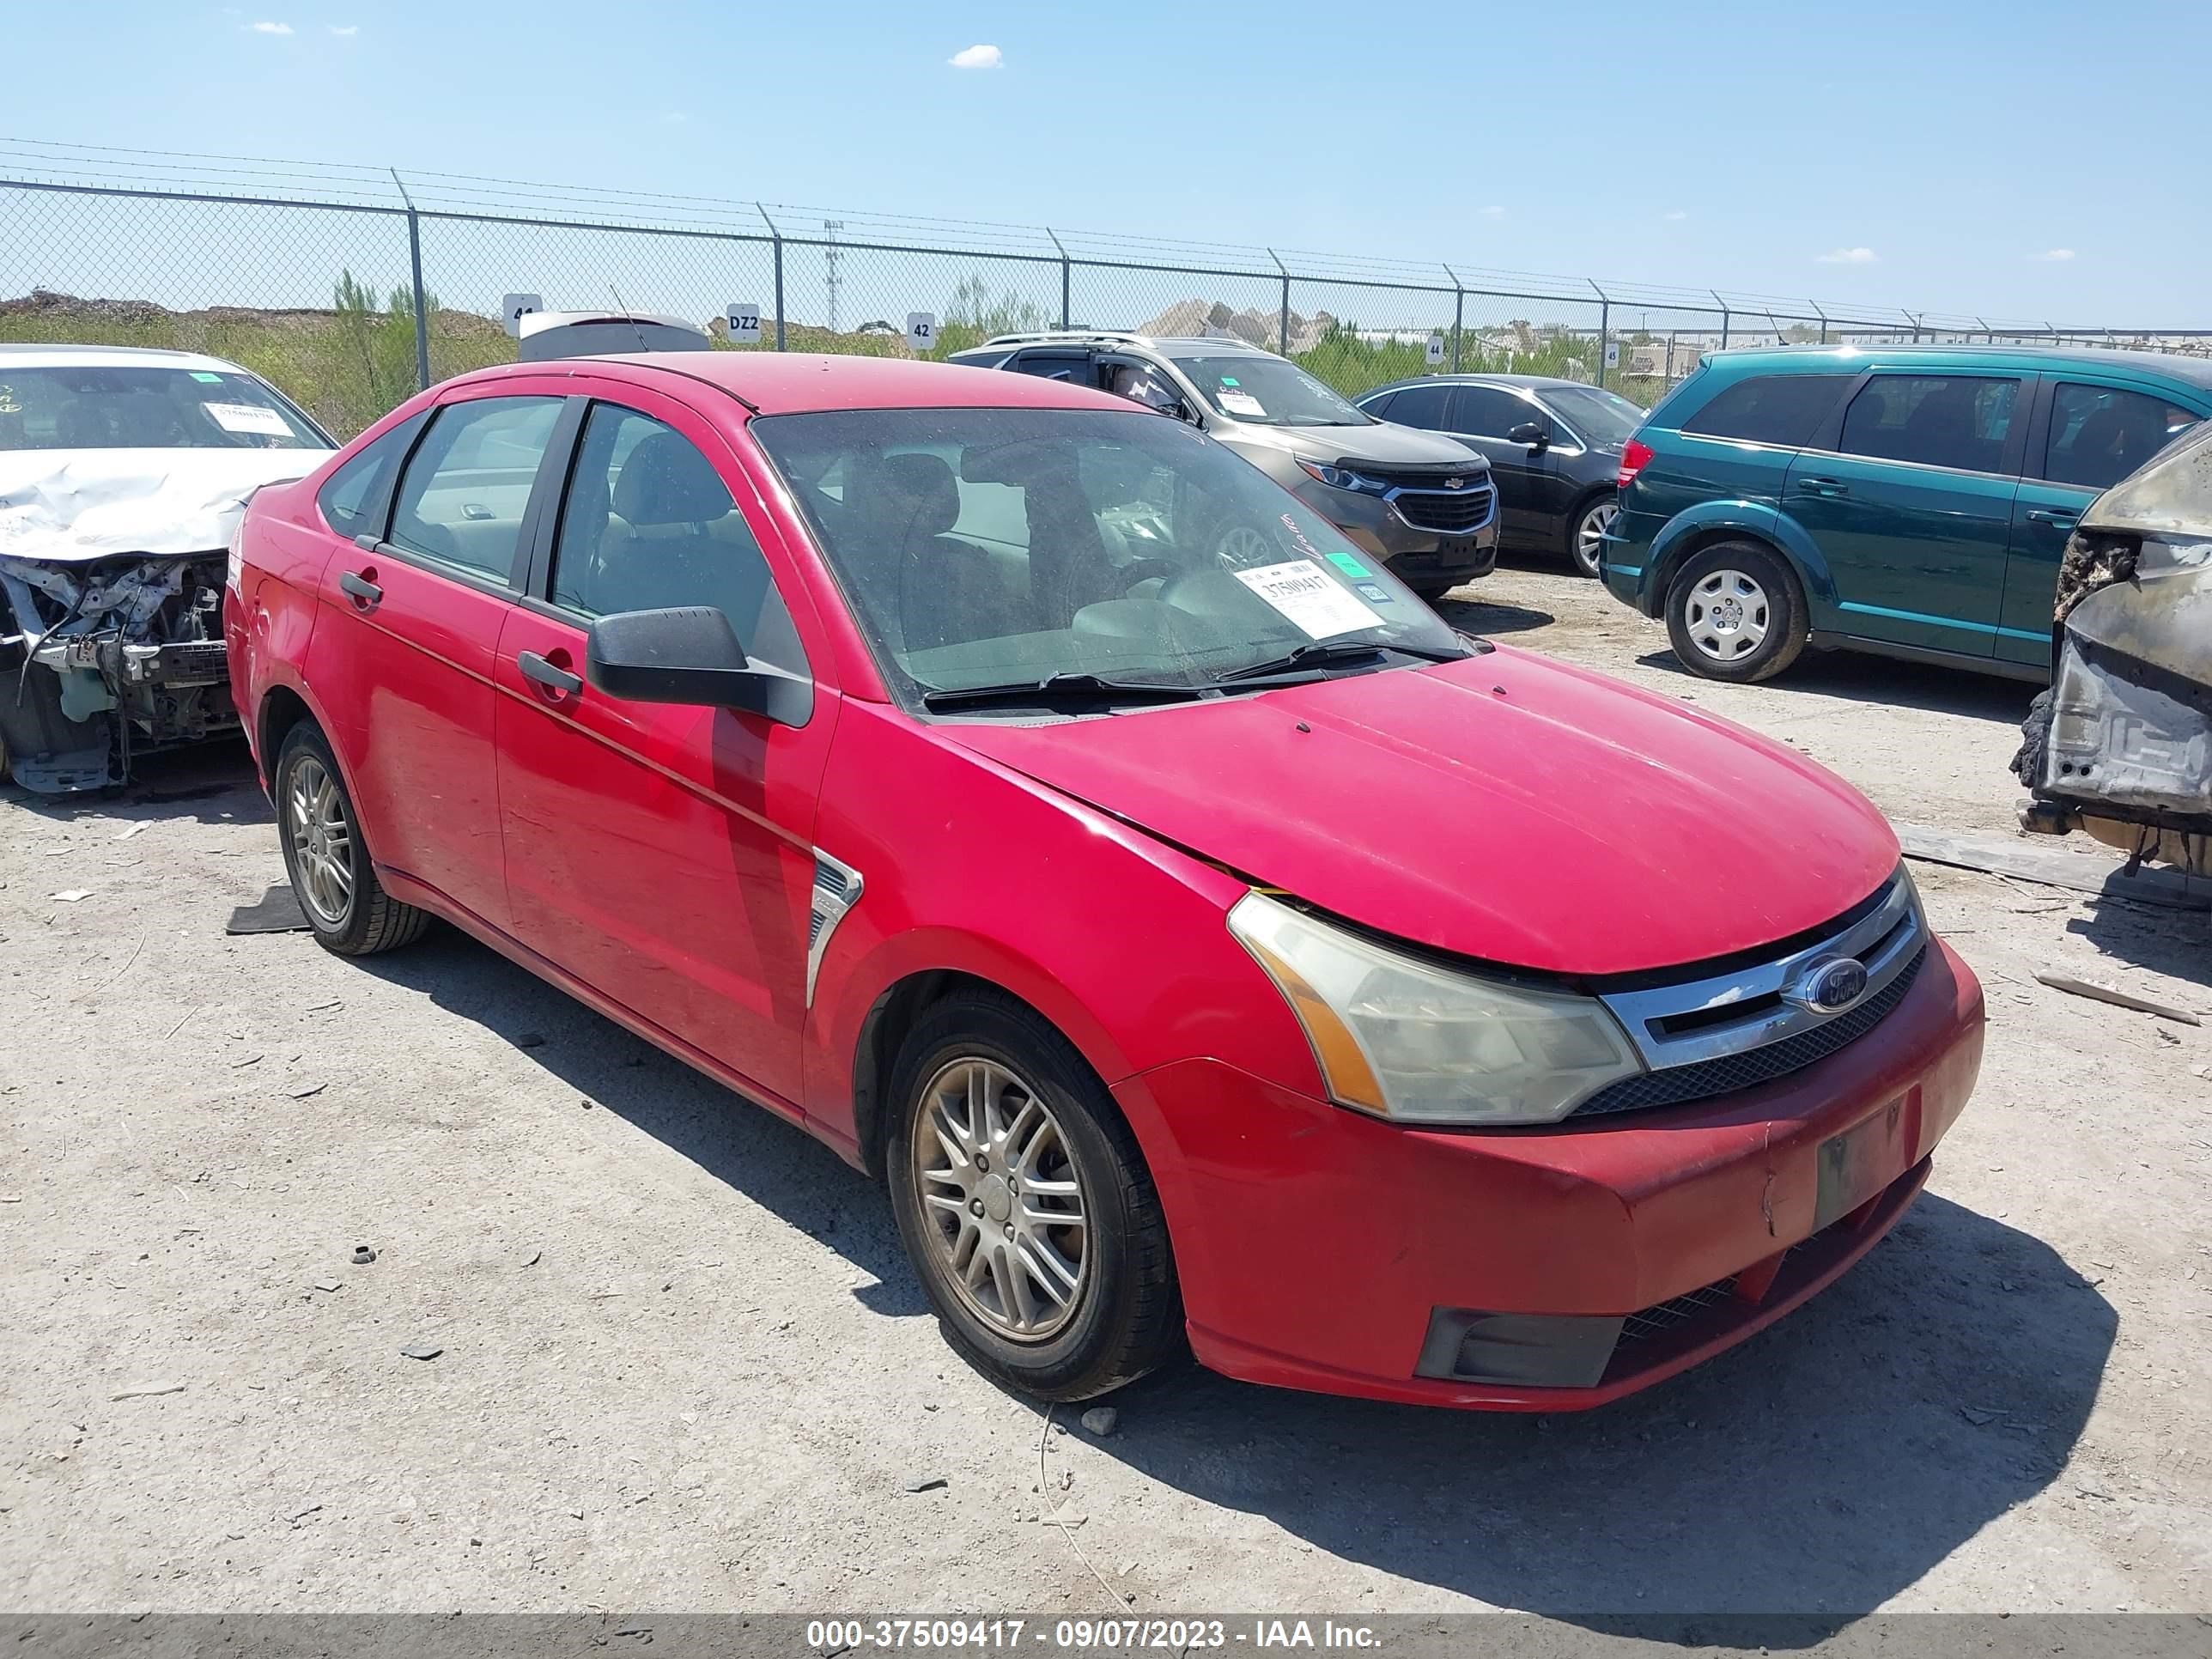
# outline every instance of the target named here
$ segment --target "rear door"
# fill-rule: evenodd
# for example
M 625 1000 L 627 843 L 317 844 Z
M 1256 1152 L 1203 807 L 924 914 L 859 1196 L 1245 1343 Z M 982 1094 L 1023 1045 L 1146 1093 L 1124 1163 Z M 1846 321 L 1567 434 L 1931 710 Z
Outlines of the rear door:
M 1922 373 L 1883 369 L 1867 375 L 1842 411 L 1790 465 L 1782 506 L 1816 541 L 1838 588 L 1839 631 L 1861 637 L 1966 656 L 1990 656 L 1996 635 L 2029 399 L 2021 375 L 1960 371 Z
M 510 611 L 495 663 L 498 789 L 516 937 L 587 986 L 745 1080 L 764 1103 L 797 1112 L 816 802 L 836 702 L 818 692 L 811 720 L 797 728 L 730 709 L 627 702 L 586 682 L 586 631 L 594 617 L 625 611 L 706 604 L 724 611 L 749 656 L 803 675 L 811 660 L 793 621 L 797 578 L 756 491 L 721 434 L 691 408 L 641 387 L 608 386 L 584 415 L 564 490 L 545 508 L 527 597 Z
M 493 764 L 493 664 L 501 629 L 519 589 L 530 528 L 542 501 L 540 471 L 565 407 L 562 396 L 520 393 L 504 381 L 495 390 L 466 386 L 438 406 L 406 460 L 392 495 L 388 527 L 341 544 L 320 575 L 310 678 L 329 720 L 377 863 L 426 884 L 492 927 L 505 929 L 508 915 Z
M 2138 468 L 2169 441 L 2207 413 L 2196 399 L 2130 379 L 2105 375 L 2091 370 L 2044 374 L 2035 417 L 2029 428 L 2027 461 L 2014 505 L 1996 654 L 2008 660 L 2048 665 L 2051 657 L 2054 599 L 2057 568 L 2078 518 L 2095 495 Z

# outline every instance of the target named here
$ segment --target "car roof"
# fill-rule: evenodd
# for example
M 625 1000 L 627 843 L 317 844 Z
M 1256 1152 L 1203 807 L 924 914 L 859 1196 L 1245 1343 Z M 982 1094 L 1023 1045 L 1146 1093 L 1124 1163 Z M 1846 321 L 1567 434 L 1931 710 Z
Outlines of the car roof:
M 1489 384 L 1535 391 L 1570 387 L 1601 391 L 1589 383 L 1562 377 L 1470 371 L 1409 377 L 1380 386 L 1361 393 L 1353 401 L 1358 402 L 1382 393 L 1426 384 Z
M 1276 357 L 1279 354 L 1265 347 L 1234 336 L 1204 337 L 1151 336 L 1126 331 L 1070 329 L 1040 331 L 1000 335 L 953 354 L 956 358 L 1001 354 L 1022 349 L 1090 346 L 1103 349 L 1149 349 L 1165 355 L 1244 355 Z
M 40 344 L 0 344 L 0 363 L 17 367 L 161 367 L 244 374 L 252 373 L 236 363 L 202 354 L 161 348 L 43 343 Z
M 1911 362 L 1945 368 L 1999 368 L 2028 371 L 2063 365 L 2125 371 L 2169 379 L 2212 391 L 2212 359 L 2144 350 L 2092 347 L 1917 343 L 1843 344 L 1737 348 L 1705 353 L 1707 365 L 1726 373 L 1739 374 L 1755 367 L 1785 369 L 1833 366 L 1844 369 Z
M 642 386 L 663 386 L 676 379 L 716 386 L 761 416 L 867 408 L 1002 407 L 1129 410 L 1128 401 L 1065 382 L 954 364 L 886 357 L 740 350 L 664 354 L 623 354 L 498 366 L 458 378 L 470 384 L 525 375 L 597 373 Z

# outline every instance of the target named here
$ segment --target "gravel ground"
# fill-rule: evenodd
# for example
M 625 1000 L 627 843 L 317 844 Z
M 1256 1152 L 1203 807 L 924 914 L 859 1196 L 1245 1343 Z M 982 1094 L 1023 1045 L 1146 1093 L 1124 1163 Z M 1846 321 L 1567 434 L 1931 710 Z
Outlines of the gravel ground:
M 226 939 L 224 917 L 283 876 L 269 814 L 236 748 L 149 764 L 129 795 L 80 805 L 0 797 L 0 1320 L 12 1340 L 0 1395 L 0 1607 L 10 1610 L 749 1608 L 753 1610 L 1534 1612 L 2205 1609 L 2212 1549 L 2212 1399 L 2206 1395 L 2212 1033 L 2062 995 L 2032 977 L 2050 966 L 2209 1012 L 2207 921 L 1923 866 L 1928 908 L 1987 981 L 1993 1026 L 1978 1096 L 1942 1149 L 1929 1192 L 1889 1242 L 1806 1310 L 1692 1375 L 1595 1414 L 1539 1419 L 1430 1413 L 1263 1390 L 1187 1369 L 1129 1390 L 1103 1437 L 998 1393 L 951 1358 L 911 1281 L 880 1194 L 826 1151 L 454 934 L 356 966 L 294 934 Z M 2008 754 L 2027 689 L 1867 659 L 1809 658 L 1779 685 L 1725 689 L 1685 677 L 1653 625 L 1553 570 L 1508 568 L 1453 607 L 1462 624 L 1661 688 L 1797 744 L 1902 819 L 1959 830 L 2009 829 Z

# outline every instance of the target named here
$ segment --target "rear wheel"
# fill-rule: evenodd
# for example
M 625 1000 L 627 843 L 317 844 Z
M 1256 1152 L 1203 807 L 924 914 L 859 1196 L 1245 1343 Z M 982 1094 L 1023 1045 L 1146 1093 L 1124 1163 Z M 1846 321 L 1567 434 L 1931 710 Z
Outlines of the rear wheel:
M 906 1249 L 948 1339 L 969 1363 L 1002 1385 L 1048 1401 L 1089 1399 L 1134 1380 L 1174 1352 L 1181 1337 L 1181 1302 L 1160 1202 L 1132 1133 L 1102 1084 L 1068 1042 L 1032 1010 L 1001 993 L 958 992 L 928 1010 L 902 1048 L 890 1094 L 896 1110 L 886 1158 L 895 1215 Z
M 376 877 L 356 812 L 328 742 L 319 730 L 304 720 L 286 735 L 275 768 L 274 786 L 283 853 L 295 896 L 317 941 L 337 954 L 351 957 L 374 954 L 420 939 L 431 920 L 428 913 L 389 897 Z
M 1565 549 L 1575 568 L 1583 575 L 1596 579 L 1601 575 L 1604 556 L 1604 538 L 1619 514 L 1617 495 L 1610 491 L 1582 505 L 1570 520 Z
M 1778 674 L 1796 659 L 1807 644 L 1807 612 L 1802 589 L 1793 571 L 1777 554 L 1759 543 L 1742 540 L 1719 543 L 1693 556 L 1675 575 L 1668 592 L 1666 616 L 1673 650 L 1684 666 L 1704 678 L 1734 683 L 1757 683 Z

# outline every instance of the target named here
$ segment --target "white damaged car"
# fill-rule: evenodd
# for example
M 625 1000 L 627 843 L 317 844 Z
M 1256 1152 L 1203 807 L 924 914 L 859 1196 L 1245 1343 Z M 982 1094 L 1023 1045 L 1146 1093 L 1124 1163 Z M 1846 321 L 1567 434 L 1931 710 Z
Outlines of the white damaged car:
M 98 788 L 125 781 L 135 756 L 236 730 L 220 619 L 228 547 L 247 498 L 261 484 L 304 477 L 336 446 L 331 437 L 270 384 L 234 363 L 185 352 L 131 348 L 0 345 L 0 776 L 47 794 Z

